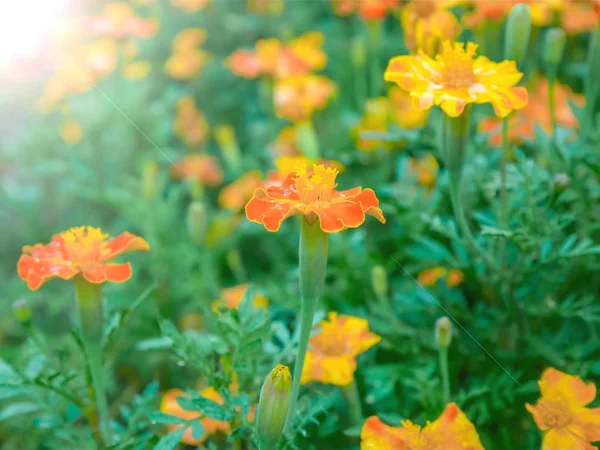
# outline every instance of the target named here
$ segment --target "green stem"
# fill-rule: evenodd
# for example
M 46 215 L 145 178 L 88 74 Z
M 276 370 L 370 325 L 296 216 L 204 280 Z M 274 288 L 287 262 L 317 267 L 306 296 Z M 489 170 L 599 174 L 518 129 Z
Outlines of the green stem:
M 312 324 L 317 303 L 324 285 L 326 272 L 328 245 L 328 235 L 320 229 L 320 225 L 318 219 L 311 223 L 303 216 L 301 223 L 299 250 L 300 287 L 301 303 L 301 314 L 300 333 L 293 378 L 291 398 L 285 428 L 286 433 L 290 431 L 295 415 L 300 389 L 300 383 L 305 357 L 312 328 Z
M 302 153 L 312 161 L 315 162 L 320 158 L 319 145 L 315 130 L 311 120 L 309 119 L 304 122 L 298 124 L 298 144 Z
M 448 347 L 439 347 L 439 361 L 443 387 L 443 394 L 444 404 L 448 404 L 450 400 L 450 386 L 448 364 Z
M 343 392 L 346 399 L 348 403 L 350 410 L 350 417 L 352 421 L 352 425 L 362 425 L 364 421 L 363 416 L 362 409 L 358 387 L 354 378 L 353 378 L 351 383 L 347 386 L 343 386 Z
M 548 98 L 550 113 L 551 125 L 552 135 L 555 136 L 556 130 L 556 122 L 555 99 L 555 77 L 549 77 L 548 82 L 548 87 L 549 91 L 548 94 Z
M 88 388 L 91 404 L 97 412 L 99 417 L 99 429 L 103 442 L 99 442 L 99 448 L 103 448 L 105 444 L 110 443 L 109 418 L 108 403 L 103 381 L 102 352 L 101 341 L 103 333 L 103 306 L 101 292 L 101 284 L 90 283 L 81 276 L 77 276 L 74 280 L 76 295 L 80 316 L 81 334 L 86 351 L 85 355 L 91 378 L 91 384 Z
M 506 167 L 508 156 L 510 149 L 510 144 L 508 136 L 508 130 L 509 126 L 508 117 L 503 119 L 503 127 L 502 131 L 503 145 L 500 161 L 500 215 L 499 220 L 501 230 L 506 230 L 508 227 L 508 204 L 506 178 Z M 502 273 L 506 266 L 505 262 L 506 240 L 502 239 L 500 243 L 500 267 Z
M 371 96 L 374 97 L 378 96 L 380 92 L 381 83 L 383 71 L 381 68 L 379 56 L 382 25 L 382 20 L 369 20 L 367 23 L 368 34 L 370 47 L 370 56 L 369 60 L 371 76 Z

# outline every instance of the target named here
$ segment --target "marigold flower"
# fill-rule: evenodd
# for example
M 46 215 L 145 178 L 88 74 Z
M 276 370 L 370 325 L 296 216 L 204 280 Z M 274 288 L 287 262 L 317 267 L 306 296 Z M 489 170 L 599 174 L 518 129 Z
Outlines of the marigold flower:
M 269 149 L 273 156 L 292 156 L 300 154 L 300 151 L 298 145 L 298 131 L 296 125 L 292 125 L 283 128 L 279 133 L 275 141 L 269 144 Z
M 357 11 L 363 20 L 380 20 L 385 18 L 390 11 L 400 5 L 400 0 L 332 0 L 332 4 L 335 14 L 342 16 L 348 16 Z
M 309 341 L 309 346 L 301 378 L 301 385 L 314 381 L 341 386 L 345 386 L 351 383 L 357 367 L 356 357 L 365 352 L 381 340 L 380 336 L 369 331 L 367 320 L 357 317 L 337 314 L 331 311 L 328 316 L 329 320 L 322 321 L 316 328 L 320 329 L 319 333 L 312 336 Z
M 208 60 L 208 53 L 198 47 L 206 40 L 206 34 L 205 30 L 198 28 L 191 28 L 181 31 L 174 39 L 172 45 L 173 52 L 165 63 L 165 72 L 170 76 L 179 80 L 189 80 L 199 75 L 206 64 Z
M 74 145 L 80 142 L 82 138 L 83 134 L 82 128 L 77 121 L 73 118 L 69 118 L 61 125 L 59 134 L 61 138 L 65 143 L 70 145 Z
M 535 405 L 526 404 L 526 408 L 532 415 L 537 425 L 544 433 L 542 445 L 542 450 L 576 450 L 583 449 L 588 450 L 597 449 L 591 443 L 600 441 L 600 408 L 586 408 L 596 398 L 596 386 L 592 383 L 586 383 L 578 376 L 573 376 L 552 368 L 547 368 L 543 373 L 539 383 L 542 396 Z
M 474 426 L 456 404 L 450 402 L 440 417 L 433 422 L 428 422 L 424 429 L 408 420 L 402 421 L 402 427 L 392 427 L 385 424 L 376 416 L 371 417 L 364 423 L 361 434 L 361 450 L 461 450 L 484 450 Z
M 448 273 L 446 279 L 447 286 L 451 288 L 456 287 L 460 285 L 464 279 L 464 275 L 463 272 L 457 269 L 452 269 L 448 271 Z
M 190 148 L 196 148 L 205 142 L 208 137 L 209 127 L 202 112 L 198 110 L 195 101 L 192 97 L 187 96 L 179 99 L 176 105 L 176 118 L 174 124 L 174 130 L 176 135 Z
M 205 8 L 212 0 L 170 0 L 170 4 L 175 7 L 183 10 L 187 12 L 192 13 L 197 12 Z
M 146 78 L 150 74 L 151 70 L 151 64 L 147 61 L 135 61 L 127 63 L 123 66 L 122 73 L 123 78 L 130 80 L 140 80 Z
M 206 185 L 211 186 L 217 186 L 221 184 L 223 180 L 223 173 L 218 162 L 217 158 L 208 155 L 200 154 L 193 154 L 187 156 L 183 159 L 173 165 L 171 169 L 171 176 L 176 179 L 185 180 L 192 180 L 201 182 Z
M 262 175 L 259 171 L 250 171 L 241 176 L 236 180 L 222 189 L 219 194 L 218 202 L 220 207 L 223 209 L 227 209 L 237 213 L 244 209 L 246 204 L 252 196 L 255 189 L 261 186 L 264 182 Z
M 284 8 L 284 0 L 248 0 L 248 11 L 251 13 L 261 15 L 273 15 L 271 16 L 279 15 L 283 12 Z
M 201 413 L 197 412 L 184 410 L 177 402 L 177 397 L 189 397 L 189 395 L 180 389 L 171 389 L 164 394 L 161 402 L 160 411 L 166 414 L 172 415 L 186 420 L 190 420 L 198 418 L 206 433 L 199 439 L 193 438 L 191 427 L 186 430 L 181 439 L 182 443 L 192 446 L 198 446 L 204 442 L 211 435 L 215 434 L 220 431 L 224 433 L 229 433 L 231 429 L 230 422 L 215 420 L 209 417 L 203 417 Z M 220 394 L 212 387 L 207 387 L 200 392 L 200 396 L 222 405 L 224 402 Z M 169 433 L 179 428 L 184 425 L 169 425 Z
M 515 62 L 507 61 L 495 63 L 483 56 L 474 59 L 477 45 L 469 42 L 466 47 L 461 43 L 452 43 L 445 41 L 443 45 L 443 50 L 434 60 L 422 51 L 416 56 L 397 56 L 390 61 L 384 76 L 385 80 L 395 82 L 403 89 L 410 92 L 416 107 L 426 110 L 438 104 L 449 117 L 458 117 L 469 103 L 491 103 L 496 114 L 501 117 L 507 116 L 511 111 L 524 107 L 527 103 L 527 90 L 522 87 L 513 87 L 521 78 L 523 74 L 517 71 Z
M 424 287 L 430 287 L 435 286 L 440 279 L 446 276 L 447 272 L 445 268 L 441 267 L 434 267 L 436 268 L 427 269 L 422 271 L 418 274 L 417 279 L 418 283 Z
M 113 2 L 106 5 L 101 16 L 91 16 L 89 26 L 86 28 L 91 35 L 104 35 L 111 36 L 117 39 L 134 38 L 147 38 L 151 37 L 156 33 L 158 26 L 156 21 L 142 18 L 136 15 L 130 5 L 125 2 Z
M 430 153 L 428 153 L 423 156 L 418 158 L 411 158 L 409 161 L 409 171 L 416 174 L 417 183 L 427 189 L 432 189 L 435 185 L 439 168 L 439 164 L 436 158 Z
M 562 27 L 568 34 L 576 34 L 593 31 L 597 27 L 600 20 L 600 12 L 594 14 L 594 5 L 578 1 L 566 1 L 561 16 L 561 21 Z M 596 6 L 600 11 L 600 2 Z
M 238 309 L 241 301 L 249 287 L 249 284 L 243 284 L 221 290 L 221 300 L 216 300 L 213 305 L 216 307 L 223 305 L 232 309 Z M 266 296 L 259 294 L 255 294 L 253 298 L 253 305 L 257 308 L 267 308 L 269 304 L 269 300 Z
M 290 173 L 281 185 L 256 189 L 252 198 L 246 206 L 246 215 L 249 221 L 263 224 L 268 231 L 274 232 L 279 230 L 281 224 L 285 219 L 294 215 L 301 214 L 313 223 L 318 220 L 322 231 L 330 233 L 341 231 L 348 228 L 355 228 L 361 225 L 365 220 L 366 214 L 372 215 L 382 223 L 386 221 L 379 206 L 379 202 L 372 190 L 359 187 L 344 191 L 335 191 L 338 170 L 322 165 L 313 165 L 313 171 L 308 171 L 305 165 L 298 168 L 296 173 Z
M 130 263 L 117 263 L 111 262 L 117 257 L 126 252 L 138 250 L 148 251 L 150 247 L 144 239 L 127 232 L 123 233 L 117 237 L 108 239 L 110 235 L 102 233 L 101 229 L 88 226 L 82 226 L 73 228 L 53 236 L 50 243 L 23 247 L 21 256 L 17 264 L 17 272 L 22 279 L 27 282 L 29 289 L 35 291 L 49 280 L 57 277 L 67 280 L 81 274 L 88 282 L 98 284 L 106 281 L 115 282 L 125 282 L 131 277 L 132 271 Z
M 297 75 L 275 82 L 273 101 L 276 114 L 278 117 L 285 118 L 295 123 L 304 122 L 310 119 L 313 113 L 318 110 L 324 109 L 335 92 L 335 86 L 332 81 L 323 76 L 315 75 Z
M 429 111 L 416 108 L 409 93 L 396 86 L 392 86 L 388 92 L 388 97 L 390 101 L 391 113 L 391 122 L 399 127 L 407 130 L 420 129 L 426 125 L 429 115 Z

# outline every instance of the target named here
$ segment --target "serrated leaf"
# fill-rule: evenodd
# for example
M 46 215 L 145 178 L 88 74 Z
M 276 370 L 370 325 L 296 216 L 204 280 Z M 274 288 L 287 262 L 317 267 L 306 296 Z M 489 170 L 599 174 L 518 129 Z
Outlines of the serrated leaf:
M 148 415 L 150 421 L 154 424 L 161 424 L 165 425 L 176 424 L 182 424 L 186 423 L 186 420 L 179 417 L 157 411 L 154 411 Z
M 20 402 L 11 404 L 2 410 L 0 412 L 0 422 L 5 420 L 16 416 L 30 413 L 34 412 L 39 411 L 40 407 L 38 404 L 30 402 Z
M 154 447 L 154 450 L 173 450 L 180 442 L 186 430 L 186 427 L 181 427 L 170 433 L 162 437 L 157 443 Z
M 195 439 L 202 439 L 205 433 L 205 431 L 204 427 L 200 421 L 198 420 L 194 420 L 196 421 L 191 422 L 191 426 L 192 436 Z
M 200 412 L 204 415 L 213 419 L 221 421 L 230 421 L 232 417 L 225 407 L 215 402 L 204 397 L 198 396 L 192 398 L 180 396 L 176 398 L 177 403 L 185 410 L 190 411 L 195 411 Z M 192 392 L 191 394 L 196 394 Z

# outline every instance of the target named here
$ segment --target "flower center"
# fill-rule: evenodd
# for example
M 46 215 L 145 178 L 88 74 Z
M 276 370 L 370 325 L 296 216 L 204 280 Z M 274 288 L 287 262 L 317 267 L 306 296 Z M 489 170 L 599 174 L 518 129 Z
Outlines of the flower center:
M 103 234 L 100 228 L 81 226 L 83 227 L 74 227 L 62 233 L 61 233 L 69 259 L 73 262 L 80 263 L 88 262 L 97 260 L 101 256 L 103 248 L 104 241 L 109 235 Z
M 316 204 L 320 206 L 324 206 L 331 200 L 333 190 L 337 185 L 335 182 L 338 172 L 336 169 L 320 165 L 313 165 L 312 174 L 307 171 L 306 165 L 302 165 L 296 169 L 296 178 L 294 178 L 295 186 L 299 196 L 300 202 L 305 205 Z
M 443 49 L 442 54 L 438 56 L 438 61 L 442 67 L 442 72 L 445 87 L 450 88 L 458 88 L 472 86 L 477 80 L 473 68 L 473 59 L 477 46 L 472 43 L 468 43 L 466 50 L 463 43 L 454 43 L 454 45 L 447 41 L 443 43 Z
M 568 404 L 564 399 L 558 398 L 546 399 L 548 398 L 539 400 L 540 412 L 543 422 L 548 426 L 552 428 L 561 428 L 571 423 L 572 419 Z

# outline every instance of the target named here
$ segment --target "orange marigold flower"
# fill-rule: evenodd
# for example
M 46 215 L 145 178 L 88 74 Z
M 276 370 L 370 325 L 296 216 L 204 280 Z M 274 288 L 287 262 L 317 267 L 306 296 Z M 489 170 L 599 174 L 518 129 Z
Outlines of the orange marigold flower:
M 442 278 L 446 276 L 447 272 L 446 268 L 440 267 L 434 267 L 436 268 L 427 269 L 420 272 L 417 277 L 417 281 L 424 287 L 430 287 L 435 286 L 438 281 Z
M 218 162 L 218 158 L 203 154 L 193 154 L 187 156 L 183 159 L 173 165 L 171 169 L 171 176 L 176 179 L 185 180 L 192 180 L 201 182 L 206 185 L 211 186 L 217 186 L 221 184 L 223 180 L 223 173 Z
M 356 357 L 365 352 L 381 340 L 380 336 L 369 331 L 367 320 L 357 317 L 342 315 L 338 316 L 334 311 L 328 314 L 329 320 L 322 321 L 317 327 L 320 331 L 309 339 L 309 346 L 301 378 L 301 385 L 314 381 L 341 386 L 345 386 L 351 383 L 357 367 Z
M 127 232 L 123 233 L 117 237 L 108 239 L 110 235 L 102 233 L 101 229 L 88 226 L 82 226 L 73 228 L 53 236 L 50 243 L 23 247 L 21 256 L 17 264 L 17 271 L 20 277 L 25 281 L 30 289 L 35 291 L 47 281 L 54 278 L 70 279 L 80 273 L 88 282 L 98 284 L 106 281 L 115 282 L 125 282 L 131 277 L 132 271 L 130 263 L 113 263 L 112 261 L 121 254 L 131 251 L 140 250 L 148 251 L 150 247 L 144 239 Z
M 80 142 L 82 138 L 83 134 L 82 128 L 77 121 L 73 118 L 69 118 L 61 125 L 59 134 L 62 140 L 66 143 L 70 145 L 74 145 Z
M 136 15 L 130 5 L 124 2 L 113 2 L 106 5 L 101 16 L 92 17 L 88 27 L 85 27 L 91 35 L 107 35 L 118 39 L 133 38 L 147 38 L 151 37 L 156 33 L 158 26 L 156 21 L 142 18 Z
M 456 404 L 450 403 L 439 418 L 422 428 L 408 420 L 402 421 L 402 427 L 392 427 L 385 424 L 376 416 L 371 417 L 364 423 L 361 434 L 361 450 L 484 450 L 474 426 Z
M 243 284 L 221 290 L 221 300 L 216 300 L 213 305 L 214 306 L 224 305 L 225 306 L 232 309 L 238 309 L 239 305 L 249 286 L 248 284 Z M 253 305 L 257 308 L 267 308 L 269 304 L 269 300 L 266 296 L 259 294 L 255 294 L 253 298 Z
M 284 0 L 248 0 L 248 11 L 251 13 L 261 15 L 279 15 L 283 12 L 284 8 Z
M 595 6 L 598 8 L 599 12 L 595 13 L 594 6 L 580 1 L 567 1 L 561 15 L 562 28 L 569 34 L 575 34 L 593 31 L 598 25 L 600 21 L 600 3 Z
M 379 202 L 372 190 L 359 187 L 344 191 L 336 191 L 336 178 L 339 170 L 321 165 L 313 165 L 313 171 L 308 171 L 305 165 L 298 168 L 296 173 L 290 173 L 281 185 L 256 189 L 252 198 L 246 206 L 246 215 L 249 221 L 263 224 L 268 231 L 277 232 L 285 219 L 294 215 L 301 214 L 314 223 L 318 220 L 323 231 L 330 233 L 337 232 L 350 228 L 355 228 L 363 224 L 367 213 L 385 224 L 385 219 L 379 206 Z
M 537 401 L 536 405 L 526 404 L 526 408 L 532 415 L 537 425 L 544 433 L 542 445 L 542 450 L 592 450 L 598 448 L 590 443 L 600 441 L 600 408 L 587 408 L 586 406 L 595 400 L 596 394 L 596 386 L 592 383 L 586 383 L 578 376 L 573 376 L 552 368 L 547 368 L 543 373 L 539 384 L 542 397 Z
M 182 9 L 187 12 L 192 13 L 197 12 L 205 8 L 212 0 L 170 0 L 170 4 L 175 7 Z
M 258 171 L 250 171 L 241 176 L 236 180 L 222 189 L 219 194 L 218 202 L 220 207 L 223 209 L 227 209 L 237 213 L 241 211 L 252 196 L 255 189 L 259 187 L 263 184 L 264 180 L 261 173 Z
M 415 107 L 411 97 L 408 93 L 397 86 L 392 86 L 388 92 L 388 98 L 390 99 L 391 115 L 391 119 L 392 123 L 397 125 L 401 128 L 409 130 L 418 129 L 424 127 L 428 121 L 429 112 Z
M 439 164 L 436 158 L 430 153 L 428 153 L 423 156 L 418 158 L 411 158 L 409 161 L 409 171 L 416 174 L 417 183 L 427 189 L 432 189 L 435 185 L 439 168 Z
M 447 286 L 451 288 L 456 287 L 460 285 L 464 279 L 464 275 L 463 272 L 457 269 L 453 269 L 449 270 L 447 275 L 446 282 Z
M 401 14 L 401 22 L 405 35 L 405 42 L 408 48 L 414 52 L 421 49 L 428 55 L 433 56 L 437 53 L 442 42 L 448 40 L 452 41 L 460 34 L 461 30 L 460 24 L 455 16 L 445 8 L 453 6 L 447 2 L 441 2 L 433 0 L 416 0 L 413 2 L 409 3 L 403 7 Z
M 208 137 L 209 127 L 202 112 L 197 108 L 194 98 L 188 96 L 180 98 L 176 105 L 176 118 L 174 124 L 174 130 L 176 135 L 190 148 L 196 148 L 205 142 Z
M 358 12 L 361 18 L 365 20 L 383 20 L 391 10 L 400 6 L 400 0 L 357 0 L 357 6 Z
M 180 80 L 189 80 L 199 75 L 206 64 L 208 60 L 208 53 L 198 47 L 206 40 L 206 34 L 205 30 L 198 28 L 191 28 L 181 31 L 174 39 L 172 45 L 173 52 L 166 62 L 164 68 L 166 73 L 173 78 Z
M 336 91 L 334 83 L 326 77 L 317 75 L 309 74 L 311 75 L 297 75 L 280 80 L 275 83 L 273 98 L 275 111 L 278 117 L 285 118 L 296 123 L 303 122 L 309 120 L 315 111 L 324 109 Z
M 385 80 L 394 82 L 410 93 L 416 107 L 426 110 L 438 104 L 449 117 L 458 117 L 469 103 L 492 103 L 496 116 L 505 117 L 512 111 L 524 107 L 527 103 L 527 90 L 522 87 L 513 87 L 521 78 L 523 74 L 518 71 L 514 61 L 495 63 L 482 55 L 474 59 L 477 47 L 475 43 L 468 43 L 466 47 L 461 43 L 451 43 L 446 41 L 440 54 L 433 59 L 420 50 L 417 56 L 397 56 L 390 61 L 384 76 Z
M 164 394 L 162 399 L 160 408 L 161 412 L 181 418 L 185 420 L 199 419 L 205 431 L 205 433 L 201 439 L 197 439 L 193 437 L 191 427 L 186 430 L 181 439 L 182 443 L 192 446 L 198 446 L 204 442 L 209 436 L 215 434 L 220 431 L 224 433 L 230 433 L 231 427 L 229 422 L 216 420 L 209 417 L 203 417 L 201 413 L 193 411 L 188 411 L 182 408 L 177 402 L 177 397 L 184 397 L 189 398 L 189 395 L 180 389 L 171 389 Z M 207 387 L 200 392 L 200 396 L 222 405 L 224 402 L 220 394 L 212 387 Z M 184 425 L 169 425 L 169 433 L 179 428 Z

